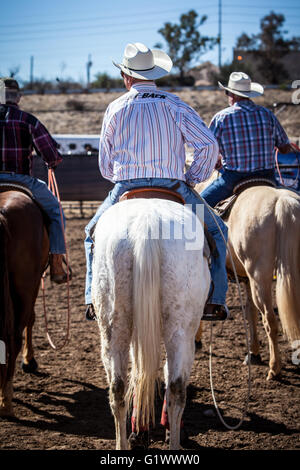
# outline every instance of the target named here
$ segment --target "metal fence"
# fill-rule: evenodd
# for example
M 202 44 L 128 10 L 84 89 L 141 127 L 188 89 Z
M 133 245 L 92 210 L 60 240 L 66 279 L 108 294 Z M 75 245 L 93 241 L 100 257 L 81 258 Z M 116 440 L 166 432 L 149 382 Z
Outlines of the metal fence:
M 98 165 L 98 154 L 86 155 L 88 154 L 78 154 L 74 155 L 63 155 L 63 162 L 55 169 L 55 174 L 60 194 L 61 201 L 103 201 L 112 187 L 113 184 L 101 176 Z M 38 178 L 46 182 L 48 181 L 47 169 L 41 157 L 35 155 L 33 158 L 33 175 Z

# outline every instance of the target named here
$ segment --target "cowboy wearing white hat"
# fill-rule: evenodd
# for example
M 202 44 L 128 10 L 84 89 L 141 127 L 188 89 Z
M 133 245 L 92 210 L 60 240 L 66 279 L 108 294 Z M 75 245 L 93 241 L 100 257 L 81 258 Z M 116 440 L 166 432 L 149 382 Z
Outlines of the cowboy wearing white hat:
M 252 82 L 249 76 L 242 72 L 232 72 L 229 78 L 227 87 L 219 82 L 219 87 L 223 89 L 228 97 L 229 106 L 216 114 L 213 118 L 209 126 L 217 139 L 219 144 L 221 159 L 216 167 L 218 170 L 222 167 L 220 176 L 200 194 L 213 208 L 220 201 L 225 199 L 231 195 L 235 186 L 242 180 L 252 178 L 264 178 L 269 179 L 275 183 L 275 147 L 279 148 L 281 153 L 286 153 L 294 151 L 290 145 L 287 135 L 274 114 L 268 109 L 254 103 L 251 99 L 263 95 L 264 91 L 263 86 L 258 83 Z
M 261 95 L 265 92 L 263 86 L 258 83 L 252 82 L 251 81 L 250 77 L 246 74 L 242 72 L 232 72 L 229 78 L 228 84 L 229 85 L 225 86 L 218 81 L 219 88 L 226 90 L 231 93 L 245 98 L 253 98 Z
M 112 62 L 119 68 L 128 92 L 123 95 L 109 105 L 104 117 L 100 139 L 99 156 L 99 167 L 103 176 L 115 183 L 115 187 L 86 228 L 86 237 L 85 241 L 87 264 L 86 289 L 87 319 L 94 317 L 91 295 L 92 268 L 92 231 L 99 218 L 107 208 L 116 203 L 124 192 L 137 187 L 153 186 L 171 188 L 176 184 L 176 190 L 184 199 L 187 204 L 192 204 L 195 210 L 197 205 L 204 203 L 192 190 L 192 186 L 207 179 L 213 171 L 218 155 L 218 146 L 216 140 L 194 109 L 189 106 L 173 94 L 157 89 L 154 80 L 168 74 L 172 67 L 172 61 L 167 54 L 159 50 L 151 50 L 141 42 L 127 44 L 121 63 Z M 204 319 L 223 319 L 227 317 L 228 311 L 225 302 L 227 287 L 227 277 L 225 265 L 226 249 L 223 237 L 209 211 L 204 204 L 204 216 L 205 222 L 216 243 L 219 256 L 213 259 L 211 266 L 211 275 L 215 286 L 210 303 L 206 309 Z M 194 159 L 189 171 L 185 173 L 185 143 L 194 148 Z M 228 229 L 220 218 L 219 223 L 226 239 Z
M 172 68 L 172 61 L 168 55 L 163 51 L 154 49 L 150 50 L 148 47 L 141 43 L 129 43 L 125 49 L 122 63 L 117 63 L 113 61 L 114 65 L 127 75 L 142 80 L 156 80 L 168 74 Z

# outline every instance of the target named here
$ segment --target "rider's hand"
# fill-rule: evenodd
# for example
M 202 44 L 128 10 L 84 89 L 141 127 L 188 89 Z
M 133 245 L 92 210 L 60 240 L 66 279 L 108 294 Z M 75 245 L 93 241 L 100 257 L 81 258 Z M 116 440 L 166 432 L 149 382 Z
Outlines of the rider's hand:
M 215 166 L 215 170 L 217 170 L 217 171 L 221 169 L 222 167 L 222 163 L 221 159 L 218 159 L 218 160 Z

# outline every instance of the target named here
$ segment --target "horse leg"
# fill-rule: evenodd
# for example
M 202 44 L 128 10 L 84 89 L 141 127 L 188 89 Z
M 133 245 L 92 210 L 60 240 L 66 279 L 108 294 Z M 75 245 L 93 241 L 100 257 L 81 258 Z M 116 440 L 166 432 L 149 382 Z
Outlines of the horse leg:
M 195 343 L 196 349 L 201 349 L 202 347 L 202 341 L 203 327 L 203 323 L 201 320 L 200 323 L 197 333 L 196 332 Z
M 24 332 L 24 342 L 22 356 L 22 361 L 21 366 L 23 371 L 27 373 L 35 373 L 38 367 L 38 365 L 34 357 L 33 347 L 32 342 L 32 330 L 35 318 L 34 314 L 33 313 L 33 318 L 31 323 L 25 327 Z
M 0 388 L 0 417 L 7 417 L 14 416 L 13 407 L 12 408 L 13 388 L 13 381 L 11 377 L 10 379 L 5 381 L 4 385 Z
M 10 353 L 8 358 L 8 362 L 5 366 L 1 366 L 6 368 L 2 376 L 2 371 L 0 371 L 1 374 L 0 379 L 0 417 L 13 417 L 14 413 L 12 404 L 13 394 L 13 379 L 15 368 L 16 359 L 21 349 L 22 341 L 22 336 L 15 338 L 13 348 L 10 348 Z
M 269 360 L 269 370 L 267 380 L 272 379 L 279 375 L 281 368 L 281 363 L 280 354 L 278 346 L 278 323 L 273 309 L 272 294 L 272 279 L 268 280 L 266 275 L 265 277 L 262 276 L 258 279 L 250 278 L 251 291 L 254 304 L 261 313 L 264 327 L 268 338 L 270 359 Z
M 250 330 L 250 358 L 247 353 L 245 359 L 244 364 L 248 364 L 249 359 L 251 362 L 251 364 L 256 365 L 261 364 L 261 358 L 259 352 L 259 344 L 257 328 L 258 316 L 258 312 L 256 307 L 254 303 L 253 303 L 250 285 L 247 282 L 246 287 L 246 292 L 247 296 L 245 309 L 246 315 Z
M 183 334 L 176 335 L 169 341 L 165 343 L 167 354 L 167 362 L 165 368 L 165 374 L 166 392 L 165 396 L 167 408 L 167 412 L 170 434 L 170 450 L 180 449 L 180 435 L 182 415 L 185 407 L 186 399 L 186 390 L 194 357 L 195 348 L 194 343 L 194 336 L 189 338 Z
M 127 404 L 125 399 L 129 350 L 129 342 L 128 333 L 121 336 L 117 337 L 117 333 L 120 332 L 118 325 L 114 325 L 116 328 L 115 333 L 111 329 L 103 328 L 104 325 L 100 326 L 101 332 L 101 342 L 102 360 L 106 371 L 109 387 L 109 398 L 111 410 L 114 417 L 116 438 L 116 450 L 127 450 L 128 447 L 126 431 Z

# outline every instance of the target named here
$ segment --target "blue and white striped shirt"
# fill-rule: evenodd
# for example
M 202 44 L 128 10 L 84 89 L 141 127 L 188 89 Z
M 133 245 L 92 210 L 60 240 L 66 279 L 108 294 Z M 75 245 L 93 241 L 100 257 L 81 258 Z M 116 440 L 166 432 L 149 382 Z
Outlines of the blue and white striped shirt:
M 274 114 L 266 108 L 258 105 L 252 101 L 247 99 L 235 103 L 234 105 L 224 109 L 216 114 L 212 120 L 209 127 L 214 134 L 218 141 L 222 157 L 222 164 L 225 169 L 243 172 L 257 171 L 267 169 L 273 169 L 275 165 L 275 157 L 274 148 L 289 143 L 287 135 Z
M 197 113 L 177 96 L 167 92 L 158 90 L 154 82 L 145 84 L 141 83 L 134 84 L 129 91 L 111 103 L 108 107 L 104 116 L 100 138 L 99 157 L 99 168 L 104 177 L 114 182 L 139 178 L 172 178 L 186 181 L 191 184 L 206 180 L 212 174 L 218 155 L 218 145 L 212 133 L 203 122 Z M 185 144 L 192 147 L 194 151 L 193 163 L 185 175 L 184 171 L 186 158 L 185 153 Z

